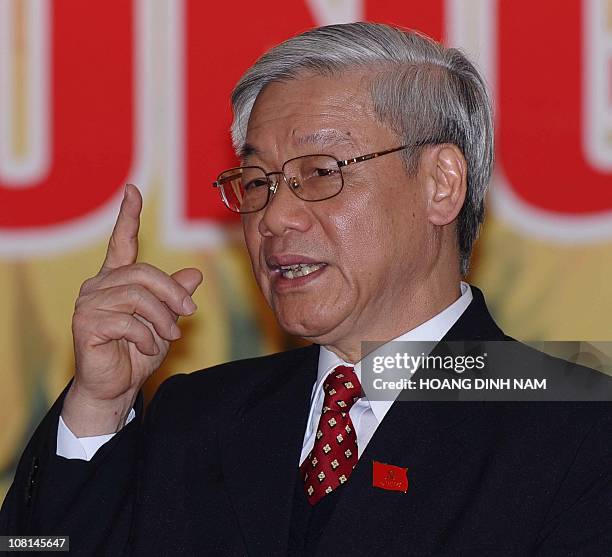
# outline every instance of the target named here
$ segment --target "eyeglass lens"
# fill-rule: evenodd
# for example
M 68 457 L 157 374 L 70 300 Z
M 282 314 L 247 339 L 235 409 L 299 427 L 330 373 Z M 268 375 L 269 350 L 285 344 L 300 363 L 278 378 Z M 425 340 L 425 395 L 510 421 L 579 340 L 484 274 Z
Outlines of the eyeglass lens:
M 315 201 L 327 199 L 336 195 L 341 191 L 343 184 L 342 175 L 337 161 L 334 157 L 326 155 L 307 155 L 286 161 L 282 170 L 290 188 L 299 198 L 309 201 Z M 258 211 L 264 208 L 268 201 L 270 186 L 275 177 L 267 176 L 261 167 L 249 166 L 227 170 L 219 176 L 218 181 L 225 204 L 233 211 L 243 213 Z

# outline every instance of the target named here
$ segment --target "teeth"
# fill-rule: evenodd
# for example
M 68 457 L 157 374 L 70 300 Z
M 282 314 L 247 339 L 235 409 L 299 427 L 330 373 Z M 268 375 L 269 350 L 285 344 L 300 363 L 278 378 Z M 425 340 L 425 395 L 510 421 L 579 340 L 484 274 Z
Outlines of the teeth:
M 308 275 L 324 266 L 323 262 L 318 264 L 298 264 L 294 265 L 280 266 L 281 273 L 284 278 L 291 279 Z

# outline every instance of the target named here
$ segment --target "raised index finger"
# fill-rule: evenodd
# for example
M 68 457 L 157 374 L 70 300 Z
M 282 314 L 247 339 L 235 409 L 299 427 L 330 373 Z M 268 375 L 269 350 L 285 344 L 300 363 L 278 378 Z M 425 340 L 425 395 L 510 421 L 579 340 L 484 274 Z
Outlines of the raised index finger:
M 122 266 L 135 263 L 138 251 L 138 233 L 140 222 L 140 214 L 142 207 L 142 197 L 138 189 L 133 185 L 127 184 L 117 219 L 108 246 L 105 260 L 101 270 L 110 270 L 118 268 Z

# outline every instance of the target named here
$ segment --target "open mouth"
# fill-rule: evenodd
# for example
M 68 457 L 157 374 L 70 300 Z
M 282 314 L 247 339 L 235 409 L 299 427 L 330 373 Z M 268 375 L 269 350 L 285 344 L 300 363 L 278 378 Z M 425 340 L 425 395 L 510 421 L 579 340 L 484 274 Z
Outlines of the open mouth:
M 278 269 L 282 277 L 288 279 L 293 279 L 306 276 L 324 267 L 326 263 L 297 263 L 299 264 L 287 265 L 282 265 L 278 267 Z

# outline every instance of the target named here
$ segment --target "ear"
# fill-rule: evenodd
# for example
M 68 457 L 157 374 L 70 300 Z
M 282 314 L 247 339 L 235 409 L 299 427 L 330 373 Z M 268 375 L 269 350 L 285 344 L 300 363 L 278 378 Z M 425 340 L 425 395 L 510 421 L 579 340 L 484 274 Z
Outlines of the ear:
M 424 153 L 421 162 L 421 170 L 426 173 L 427 214 L 429 222 L 438 226 L 442 226 L 451 223 L 458 215 L 464 203 L 467 190 L 467 163 L 462 153 L 458 147 L 452 144 L 443 144 L 435 146 Z

